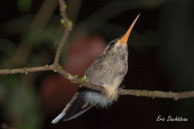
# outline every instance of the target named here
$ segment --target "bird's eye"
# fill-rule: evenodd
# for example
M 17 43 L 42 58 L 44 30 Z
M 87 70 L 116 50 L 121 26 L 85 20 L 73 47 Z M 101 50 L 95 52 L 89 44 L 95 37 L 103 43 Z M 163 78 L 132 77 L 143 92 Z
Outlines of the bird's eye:
M 116 42 L 111 42 L 109 46 L 112 47 L 115 43 Z

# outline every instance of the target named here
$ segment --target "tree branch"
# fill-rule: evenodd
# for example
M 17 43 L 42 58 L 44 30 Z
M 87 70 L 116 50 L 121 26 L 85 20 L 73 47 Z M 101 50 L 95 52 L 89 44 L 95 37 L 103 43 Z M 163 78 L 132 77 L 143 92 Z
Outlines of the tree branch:
M 52 71 L 56 72 L 60 74 L 73 83 L 81 84 L 80 85 L 80 87 L 87 87 L 87 88 L 102 92 L 102 93 L 106 93 L 105 88 L 102 86 L 100 86 L 87 82 L 87 79 L 85 80 L 72 75 L 69 73 L 63 70 L 61 66 L 59 65 L 59 61 L 62 49 L 67 38 L 72 28 L 71 25 L 71 23 L 66 15 L 66 6 L 64 1 L 63 0 L 59 0 L 60 13 L 61 13 L 62 18 L 62 22 L 65 27 L 65 31 L 58 46 L 54 60 L 53 64 L 49 65 L 40 66 L 34 67 L 18 68 L 12 69 L 2 69 L 0 70 L 0 74 L 11 74 L 24 73 L 26 74 L 30 72 L 47 71 Z M 119 89 L 119 95 L 123 95 L 140 96 L 144 97 L 161 98 L 165 98 L 177 100 L 179 99 L 192 98 L 194 97 L 194 91 L 182 92 L 173 92 L 153 91 L 143 90 L 129 89 Z

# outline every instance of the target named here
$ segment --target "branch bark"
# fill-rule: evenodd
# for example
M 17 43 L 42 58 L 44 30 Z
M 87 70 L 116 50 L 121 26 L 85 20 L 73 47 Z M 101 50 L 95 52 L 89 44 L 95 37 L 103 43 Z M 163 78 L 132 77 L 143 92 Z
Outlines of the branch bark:
M 49 65 L 40 66 L 34 67 L 18 68 L 12 69 L 2 69 L 0 70 L 0 74 L 11 74 L 24 73 L 26 74 L 30 72 L 47 71 L 52 71 L 56 72 L 60 74 L 73 83 L 81 84 L 80 85 L 80 87 L 87 87 L 87 88 L 102 92 L 102 93 L 106 93 L 106 92 L 103 86 L 92 84 L 80 78 L 77 78 L 69 73 L 63 70 L 61 66 L 59 65 L 59 61 L 63 46 L 64 46 L 64 43 L 68 37 L 69 33 L 70 33 L 72 28 L 70 24 L 70 22 L 66 14 L 66 6 L 64 1 L 63 0 L 59 0 L 60 13 L 61 13 L 63 23 L 65 27 L 65 30 L 57 49 L 53 64 Z M 179 99 L 192 98 L 194 97 L 194 91 L 180 92 L 173 92 L 153 91 L 146 90 L 126 89 L 119 89 L 119 95 L 125 95 L 138 96 L 156 98 L 165 98 L 177 100 Z
M 28 74 L 30 72 L 47 71 L 52 70 L 53 69 L 53 65 L 44 65 L 44 66 L 30 67 L 19 68 L 9 69 L 2 69 L 0 70 L 0 74 L 14 74 L 23 73 Z

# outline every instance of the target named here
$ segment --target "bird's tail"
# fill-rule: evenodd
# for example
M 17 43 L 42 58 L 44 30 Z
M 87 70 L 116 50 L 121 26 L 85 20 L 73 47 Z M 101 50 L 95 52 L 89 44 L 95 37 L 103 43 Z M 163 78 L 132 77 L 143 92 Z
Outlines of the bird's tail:
M 91 105 L 87 102 L 85 100 L 82 94 L 83 93 L 77 92 L 73 97 L 71 100 L 66 106 L 63 110 L 63 111 L 50 123 L 55 124 L 63 118 L 64 118 L 64 121 L 67 121 L 75 118 L 79 116 L 87 111 L 93 107 L 92 105 Z
M 55 119 L 53 119 L 51 123 L 54 124 L 55 124 L 61 120 L 65 115 L 64 111 L 63 113 L 62 111 Z

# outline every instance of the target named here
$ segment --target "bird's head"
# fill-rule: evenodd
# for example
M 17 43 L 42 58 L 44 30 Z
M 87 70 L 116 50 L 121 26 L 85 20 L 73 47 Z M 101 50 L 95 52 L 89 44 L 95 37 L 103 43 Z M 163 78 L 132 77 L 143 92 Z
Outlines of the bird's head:
M 132 30 L 134 26 L 140 15 L 139 13 L 134 20 L 125 34 L 120 38 L 114 40 L 109 43 L 105 51 L 105 52 L 108 51 L 112 50 L 113 47 L 116 51 L 117 49 L 118 48 L 127 48 L 127 43 Z

